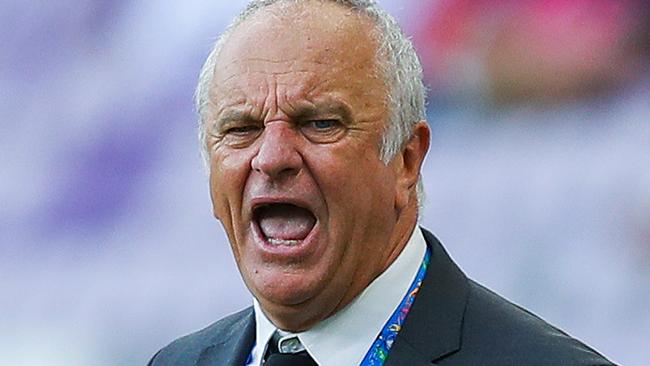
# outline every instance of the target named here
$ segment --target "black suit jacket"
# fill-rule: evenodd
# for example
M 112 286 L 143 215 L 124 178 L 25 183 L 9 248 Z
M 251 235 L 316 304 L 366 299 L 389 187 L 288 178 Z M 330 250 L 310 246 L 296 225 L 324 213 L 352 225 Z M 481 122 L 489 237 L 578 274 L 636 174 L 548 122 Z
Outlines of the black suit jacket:
M 466 277 L 431 233 L 422 230 L 428 245 L 432 250 L 430 265 L 422 285 L 402 330 L 398 335 L 386 362 L 386 366 L 477 365 L 614 365 L 600 354 L 529 312 L 513 304 Z M 179 339 L 159 351 L 150 362 L 149 366 L 243 366 L 255 341 L 255 322 L 252 307 L 229 316 L 202 330 Z

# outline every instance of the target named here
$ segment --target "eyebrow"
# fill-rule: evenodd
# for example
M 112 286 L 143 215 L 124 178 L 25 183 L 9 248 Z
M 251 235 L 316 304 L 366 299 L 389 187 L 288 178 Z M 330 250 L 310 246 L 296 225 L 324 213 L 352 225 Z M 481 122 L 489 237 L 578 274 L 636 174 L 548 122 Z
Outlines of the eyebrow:
M 216 124 L 223 124 L 234 121 L 249 120 L 253 119 L 250 113 L 246 111 L 237 109 L 228 109 L 216 119 Z
M 228 108 L 221 112 L 218 117 L 214 119 L 214 123 L 212 125 L 212 130 L 217 130 L 221 127 L 230 123 L 235 122 L 248 121 L 252 121 L 256 120 L 251 114 L 248 110 L 244 109 L 236 108 Z
M 289 118 L 293 120 L 301 120 L 330 115 L 334 115 L 339 116 L 346 121 L 352 120 L 352 110 L 345 102 L 332 98 L 327 98 L 322 100 L 311 102 L 300 102 L 290 106 L 291 110 L 286 112 Z M 242 108 L 238 107 L 228 107 L 215 119 L 214 126 L 216 128 L 220 127 L 232 122 L 250 121 L 259 122 L 260 119 L 252 114 L 249 108 Z
M 341 101 L 333 99 L 325 99 L 327 100 L 316 101 L 312 103 L 306 103 L 296 106 L 289 117 L 300 119 L 312 118 L 327 115 L 337 115 L 346 120 L 350 120 L 352 117 L 352 112 L 350 107 L 345 103 Z

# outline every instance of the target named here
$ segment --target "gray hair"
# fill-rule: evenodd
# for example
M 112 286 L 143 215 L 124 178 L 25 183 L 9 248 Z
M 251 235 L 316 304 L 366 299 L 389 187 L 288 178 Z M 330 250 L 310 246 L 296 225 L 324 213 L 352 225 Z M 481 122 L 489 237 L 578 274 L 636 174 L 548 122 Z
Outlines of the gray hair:
M 426 90 L 423 83 L 421 64 L 411 41 L 407 38 L 394 18 L 379 6 L 375 0 L 320 0 L 342 5 L 371 20 L 375 28 L 374 36 L 378 44 L 376 64 L 387 88 L 387 99 L 389 115 L 383 135 L 380 152 L 382 161 L 387 164 L 401 151 L 407 141 L 412 137 L 414 126 L 420 121 L 425 120 L 425 98 Z M 207 107 L 210 102 L 210 91 L 219 54 L 224 44 L 235 28 L 260 10 L 277 3 L 288 2 L 297 2 L 301 0 L 252 0 L 244 11 L 237 16 L 218 39 L 201 70 L 195 97 L 196 108 L 199 114 L 199 135 L 204 161 L 209 162 L 206 137 Z M 421 179 L 417 187 L 419 205 L 423 204 L 424 194 Z

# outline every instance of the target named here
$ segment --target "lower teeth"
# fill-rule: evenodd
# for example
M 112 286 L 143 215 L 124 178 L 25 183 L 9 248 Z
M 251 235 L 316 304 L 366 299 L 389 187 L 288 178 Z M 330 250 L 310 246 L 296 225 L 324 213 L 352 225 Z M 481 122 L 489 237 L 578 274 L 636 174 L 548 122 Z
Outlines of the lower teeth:
M 289 240 L 272 238 L 268 238 L 268 242 L 272 245 L 277 246 L 294 246 L 299 244 L 301 240 Z

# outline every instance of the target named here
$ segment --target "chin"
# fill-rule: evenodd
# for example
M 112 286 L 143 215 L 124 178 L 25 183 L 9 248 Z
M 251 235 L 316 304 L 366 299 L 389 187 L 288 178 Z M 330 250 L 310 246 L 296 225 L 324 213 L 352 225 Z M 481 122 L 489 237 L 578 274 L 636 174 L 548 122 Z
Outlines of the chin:
M 322 320 L 326 318 L 334 312 L 338 301 L 332 301 L 332 296 L 326 296 L 322 290 L 296 283 L 291 288 L 286 284 L 289 282 L 284 282 L 276 287 L 270 284 L 266 287 L 262 287 L 260 291 L 254 292 L 255 296 L 267 317 L 279 328 L 291 332 L 300 332 L 309 329 Z
M 313 277 L 313 272 L 307 273 L 303 270 L 292 271 L 289 269 L 264 269 L 253 275 L 256 277 L 251 279 L 249 287 L 256 297 L 261 303 L 270 303 L 282 306 L 286 306 L 290 307 L 299 306 L 310 302 L 310 300 L 316 299 L 323 289 L 322 281 L 318 278 Z

